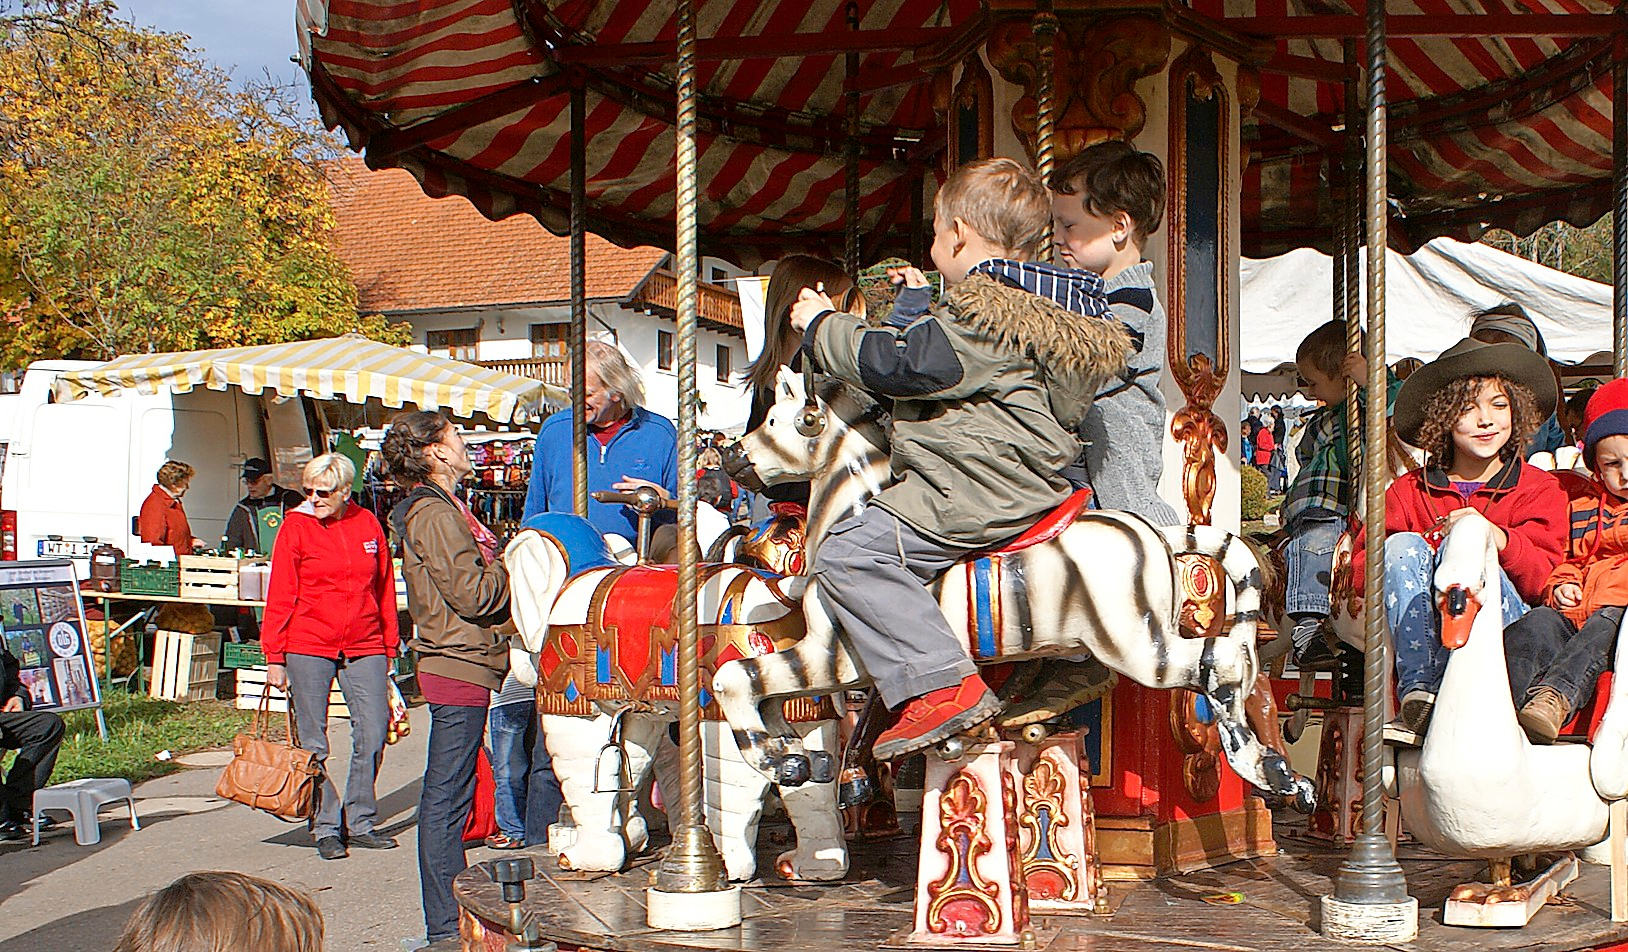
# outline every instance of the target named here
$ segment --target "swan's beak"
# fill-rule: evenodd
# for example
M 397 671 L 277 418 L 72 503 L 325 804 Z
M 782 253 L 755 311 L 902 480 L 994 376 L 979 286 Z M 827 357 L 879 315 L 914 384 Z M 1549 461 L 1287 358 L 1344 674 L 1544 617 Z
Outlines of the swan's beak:
M 1473 622 L 1481 606 L 1473 594 L 1461 585 L 1453 585 L 1441 594 L 1441 615 L 1442 619 L 1441 636 L 1443 646 L 1449 650 L 1455 650 L 1467 643 Z

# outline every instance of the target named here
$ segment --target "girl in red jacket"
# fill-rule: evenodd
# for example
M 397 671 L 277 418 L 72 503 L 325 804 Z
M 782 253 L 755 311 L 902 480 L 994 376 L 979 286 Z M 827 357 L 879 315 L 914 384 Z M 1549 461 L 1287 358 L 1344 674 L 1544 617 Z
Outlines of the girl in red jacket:
M 1418 734 L 1425 728 L 1449 655 L 1441 643 L 1433 580 L 1439 543 L 1455 522 L 1468 512 L 1477 511 L 1493 524 L 1499 551 L 1506 628 L 1540 600 L 1543 588 L 1564 550 L 1567 496 L 1551 474 L 1524 464 L 1519 452 L 1538 425 L 1552 413 L 1556 400 L 1554 379 L 1543 357 L 1517 343 L 1487 344 L 1466 338 L 1407 378 L 1397 396 L 1393 420 L 1400 438 L 1428 453 L 1427 465 L 1395 480 L 1386 495 L 1385 600 L 1393 638 L 1402 727 Z
M 348 502 L 355 476 L 355 465 L 342 454 L 323 454 L 304 466 L 302 483 L 308 500 L 288 513 L 275 541 L 262 633 L 270 685 L 289 691 L 300 745 L 315 754 L 317 764 L 324 768 L 312 829 L 321 859 L 344 859 L 350 847 L 391 850 L 398 844 L 375 829 L 377 810 L 375 784 L 388 729 L 389 660 L 397 655 L 399 642 L 392 558 L 381 525 L 371 512 Z M 343 803 L 326 767 L 328 697 L 336 676 L 349 709 L 352 748 Z

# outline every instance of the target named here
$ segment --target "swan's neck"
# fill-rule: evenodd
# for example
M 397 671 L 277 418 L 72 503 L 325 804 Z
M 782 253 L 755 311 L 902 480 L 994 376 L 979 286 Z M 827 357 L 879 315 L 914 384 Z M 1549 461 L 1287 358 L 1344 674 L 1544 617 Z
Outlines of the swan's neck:
M 1432 739 L 1463 746 L 1459 750 L 1507 750 L 1509 744 L 1526 745 L 1509 692 L 1503 628 L 1503 589 L 1495 554 L 1491 552 L 1480 606 L 1466 644 L 1450 653 L 1425 743 L 1428 747 Z

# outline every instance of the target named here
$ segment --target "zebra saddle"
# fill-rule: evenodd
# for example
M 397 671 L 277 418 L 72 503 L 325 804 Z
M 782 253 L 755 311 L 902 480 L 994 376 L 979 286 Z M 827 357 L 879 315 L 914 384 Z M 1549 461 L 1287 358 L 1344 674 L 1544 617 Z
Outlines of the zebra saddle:
M 1092 493 L 1091 488 L 1083 488 L 1076 491 L 1062 503 L 1014 539 L 998 548 L 982 551 L 976 557 L 1007 554 L 1053 540 L 1075 522 L 1079 515 L 1088 509 Z

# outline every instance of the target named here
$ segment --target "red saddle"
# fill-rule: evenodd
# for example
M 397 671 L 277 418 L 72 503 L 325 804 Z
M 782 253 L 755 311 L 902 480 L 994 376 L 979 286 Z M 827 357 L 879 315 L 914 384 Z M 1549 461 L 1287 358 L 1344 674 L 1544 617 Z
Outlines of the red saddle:
M 977 557 L 1010 553 L 1052 540 L 1071 525 L 1088 507 L 1092 492 L 1091 488 L 1083 488 L 1078 490 L 1016 538 L 1001 547 L 980 552 Z

